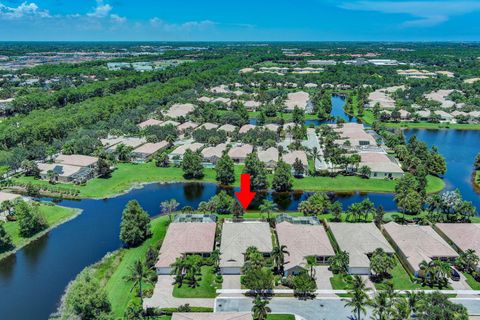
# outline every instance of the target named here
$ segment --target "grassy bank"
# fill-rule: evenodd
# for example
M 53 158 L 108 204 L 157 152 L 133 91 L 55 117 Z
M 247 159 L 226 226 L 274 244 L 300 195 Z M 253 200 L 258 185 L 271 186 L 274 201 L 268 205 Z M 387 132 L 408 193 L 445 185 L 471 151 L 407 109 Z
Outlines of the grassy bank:
M 183 176 L 182 168 L 173 167 L 163 168 L 156 167 L 152 162 L 144 164 L 119 163 L 110 178 L 96 178 L 89 181 L 84 185 L 79 186 L 70 184 L 56 184 L 64 188 L 70 188 L 78 190 L 80 198 L 107 198 L 125 192 L 134 186 L 143 183 L 166 182 L 199 182 L 216 183 L 214 169 L 204 169 L 205 177 L 200 180 L 186 180 Z M 295 190 L 314 191 L 351 192 L 393 192 L 396 184 L 396 180 L 370 179 L 364 179 L 354 176 L 339 176 L 334 178 L 328 177 L 308 177 L 301 179 L 294 179 L 293 187 Z M 440 178 L 428 176 L 427 192 L 430 193 L 441 191 L 445 185 Z M 40 180 L 29 177 L 22 176 L 12 179 L 20 183 L 30 183 L 41 186 L 51 186 L 48 181 Z M 239 177 L 242 170 L 242 166 L 235 166 L 235 173 L 237 180 L 234 185 L 239 186 Z M 270 174 L 269 178 L 271 181 L 272 177 Z
M 19 230 L 19 223 L 16 221 L 6 222 L 4 225 L 5 230 L 10 236 L 12 240 L 14 247 L 11 251 L 0 253 L 0 260 L 19 249 L 20 249 L 58 225 L 72 218 L 79 213 L 79 210 L 45 203 L 41 203 L 39 208 L 40 214 L 44 217 L 46 222 L 48 226 L 46 230 L 42 231 L 31 237 L 26 238 L 21 236 Z

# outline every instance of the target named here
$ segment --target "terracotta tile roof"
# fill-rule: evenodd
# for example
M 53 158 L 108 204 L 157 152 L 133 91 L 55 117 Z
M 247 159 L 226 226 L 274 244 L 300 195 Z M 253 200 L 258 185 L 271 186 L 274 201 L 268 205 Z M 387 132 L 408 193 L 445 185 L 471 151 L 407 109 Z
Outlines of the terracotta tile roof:
M 180 223 L 173 222 L 169 226 L 160 250 L 159 257 L 155 267 L 169 267 L 176 259 L 186 253 L 209 253 L 213 251 L 215 238 L 216 223 L 200 223 L 196 222 Z

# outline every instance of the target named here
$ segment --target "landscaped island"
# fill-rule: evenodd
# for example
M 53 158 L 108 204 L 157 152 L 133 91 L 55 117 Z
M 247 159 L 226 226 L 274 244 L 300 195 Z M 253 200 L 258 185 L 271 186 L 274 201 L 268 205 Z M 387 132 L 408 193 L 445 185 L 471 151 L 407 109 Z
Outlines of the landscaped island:
M 38 213 L 44 224 L 36 230 L 26 233 L 22 231 L 21 223 L 18 219 L 14 221 L 0 222 L 3 226 L 4 229 L 11 240 L 11 245 L 4 247 L 0 252 L 0 260 L 22 248 L 45 234 L 53 228 L 79 215 L 81 210 L 59 206 L 51 203 L 42 202 L 38 204 Z
M 64 184 L 60 183 L 52 185 L 47 181 L 39 180 L 29 177 L 23 176 L 12 180 L 24 184 L 31 184 L 53 189 L 78 190 L 78 198 L 105 198 L 124 193 L 131 188 L 144 183 L 153 183 L 190 182 L 194 181 L 198 182 L 217 183 L 214 169 L 204 169 L 205 175 L 202 179 L 184 179 L 182 168 L 176 167 L 163 168 L 157 167 L 153 162 L 142 164 L 137 164 L 121 163 L 117 164 L 117 168 L 111 173 L 111 177 L 105 178 L 96 178 L 87 182 L 83 185 Z M 308 176 L 303 178 L 293 180 L 293 189 L 307 191 L 357 192 L 394 192 L 397 180 L 370 179 L 365 179 L 355 176 L 346 176 L 328 177 Z M 427 193 L 433 193 L 441 191 L 445 186 L 444 181 L 438 177 L 428 176 Z M 242 170 L 242 166 L 235 166 L 235 174 L 238 178 Z M 239 179 L 234 182 L 234 186 L 239 186 Z M 272 180 L 272 175 L 269 175 L 269 179 Z

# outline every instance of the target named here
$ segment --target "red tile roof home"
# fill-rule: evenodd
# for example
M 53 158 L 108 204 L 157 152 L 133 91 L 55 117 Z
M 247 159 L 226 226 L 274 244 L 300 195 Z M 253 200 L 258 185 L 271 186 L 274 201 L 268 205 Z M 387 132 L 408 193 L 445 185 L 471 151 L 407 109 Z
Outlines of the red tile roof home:
M 56 163 L 67 165 L 83 167 L 93 166 L 97 163 L 99 159 L 96 157 L 81 155 L 73 154 L 75 155 L 63 155 L 63 154 L 58 156 L 55 160 Z
M 145 121 L 138 124 L 138 128 L 139 126 L 142 130 L 143 129 L 149 126 L 153 126 L 162 124 L 162 121 L 161 121 L 154 119 L 149 119 Z
M 174 222 L 169 225 L 167 232 L 161 247 L 158 260 L 155 266 L 158 268 L 168 268 L 176 259 L 184 254 L 195 254 L 210 253 L 213 251 L 215 238 L 216 227 L 216 223 L 200 223 L 196 222 L 178 223 Z
M 288 270 L 297 266 L 304 268 L 306 263 L 305 258 L 309 256 L 328 257 L 336 255 L 329 240 L 326 232 L 322 225 L 317 225 L 295 224 L 286 221 L 276 224 L 276 229 L 280 245 L 286 245 L 288 251 L 290 255 L 285 255 L 285 270 Z

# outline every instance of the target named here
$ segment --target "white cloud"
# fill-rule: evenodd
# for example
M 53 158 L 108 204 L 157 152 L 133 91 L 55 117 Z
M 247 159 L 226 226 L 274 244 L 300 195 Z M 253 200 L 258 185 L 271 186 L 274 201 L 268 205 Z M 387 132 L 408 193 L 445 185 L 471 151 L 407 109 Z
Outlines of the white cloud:
M 156 29 L 162 29 L 165 31 L 182 31 L 180 30 L 186 31 L 191 30 L 206 29 L 214 26 L 217 24 L 214 22 L 209 20 L 195 21 L 189 21 L 182 23 L 177 24 L 173 23 L 169 23 L 157 17 L 153 17 L 155 18 L 150 19 L 150 26 Z
M 437 25 L 447 21 L 453 16 L 457 16 L 480 10 L 480 1 L 429 1 L 374 1 L 369 0 L 365 1 L 343 2 L 338 7 L 348 10 L 369 11 L 380 12 L 390 14 L 406 14 L 414 17 L 414 19 L 405 21 L 402 26 L 409 27 L 429 27 Z
M 40 9 L 36 3 L 32 3 L 24 2 L 17 7 L 11 7 L 7 6 L 0 2 L 0 19 L 4 19 L 11 20 L 26 18 L 35 18 L 33 17 L 42 18 L 47 18 L 51 17 L 48 10 L 44 10 Z
M 102 1 L 104 0 L 97 0 L 97 6 L 95 7 L 93 12 L 89 13 L 87 13 L 87 16 L 92 17 L 98 18 L 102 18 L 107 17 L 112 10 L 113 8 L 110 4 L 106 4 Z
M 111 20 L 116 23 L 121 24 L 125 23 L 128 20 L 124 17 L 120 16 L 116 14 L 111 14 L 110 17 Z

